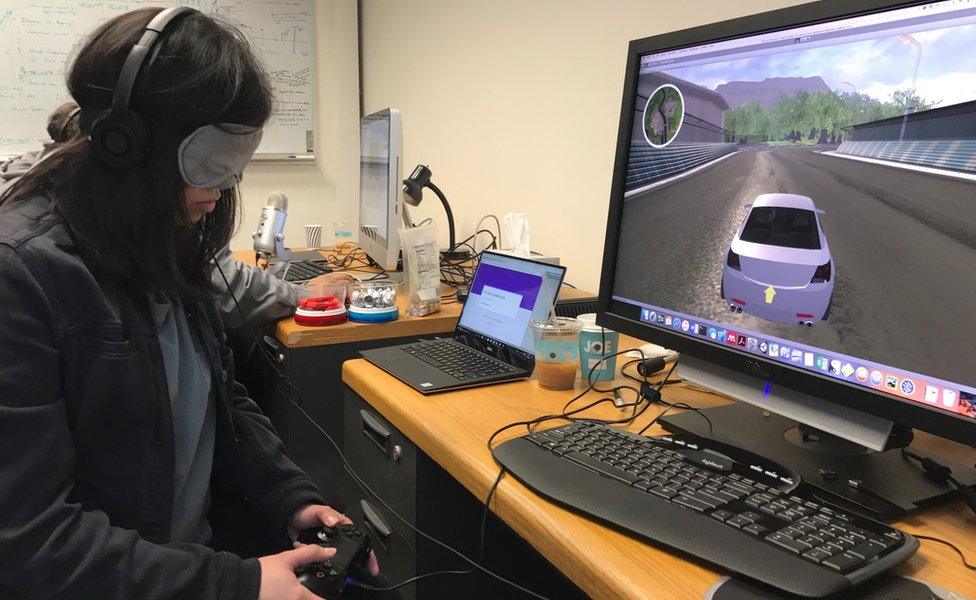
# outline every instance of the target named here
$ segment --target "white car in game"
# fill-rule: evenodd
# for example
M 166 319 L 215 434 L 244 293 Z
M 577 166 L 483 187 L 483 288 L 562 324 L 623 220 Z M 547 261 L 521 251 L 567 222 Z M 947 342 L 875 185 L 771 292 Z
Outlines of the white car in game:
M 818 209 L 809 197 L 794 194 L 775 193 L 759 195 L 748 207 L 749 211 L 733 238 L 726 257 L 720 293 L 732 313 L 746 313 L 769 320 L 811 326 L 817 321 L 826 320 L 829 315 L 834 283 L 834 265 L 819 218 L 824 212 Z

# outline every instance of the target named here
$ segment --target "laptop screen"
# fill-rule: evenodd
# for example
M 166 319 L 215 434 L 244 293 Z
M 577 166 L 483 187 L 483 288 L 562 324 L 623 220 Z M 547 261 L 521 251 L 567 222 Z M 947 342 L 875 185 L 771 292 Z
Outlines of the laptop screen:
M 566 268 L 507 255 L 483 252 L 459 321 L 459 326 L 532 354 L 534 348 L 533 337 L 528 323 L 533 319 L 543 320 L 547 317 L 555 302 Z

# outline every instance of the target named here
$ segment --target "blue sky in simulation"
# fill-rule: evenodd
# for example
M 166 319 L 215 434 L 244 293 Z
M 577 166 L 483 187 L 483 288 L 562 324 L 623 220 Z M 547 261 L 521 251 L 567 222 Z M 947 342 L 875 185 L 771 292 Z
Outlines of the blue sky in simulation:
M 683 68 L 668 69 L 667 73 L 712 89 L 727 81 L 760 81 L 765 78 L 821 76 L 829 87 L 838 92 L 851 92 L 853 86 L 857 91 L 880 101 L 889 101 L 894 90 L 911 88 L 918 49 L 913 43 L 900 40 L 896 35 L 877 39 L 844 43 L 833 46 L 795 50 Z M 911 33 L 921 46 L 921 58 L 915 87 L 923 98 L 940 106 L 976 99 L 976 24 Z

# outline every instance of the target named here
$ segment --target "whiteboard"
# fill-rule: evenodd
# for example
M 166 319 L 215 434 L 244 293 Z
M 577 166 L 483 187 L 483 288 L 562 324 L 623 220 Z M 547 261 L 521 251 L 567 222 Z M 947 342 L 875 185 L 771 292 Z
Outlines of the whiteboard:
M 269 74 L 275 97 L 274 108 L 255 158 L 312 158 L 314 154 L 315 113 L 313 0 L 3 0 L 0 4 L 0 157 L 38 149 L 47 138 L 46 121 L 51 111 L 69 98 L 65 84 L 66 72 L 74 55 L 89 32 L 116 15 L 139 7 L 185 5 L 218 17 L 240 28 Z

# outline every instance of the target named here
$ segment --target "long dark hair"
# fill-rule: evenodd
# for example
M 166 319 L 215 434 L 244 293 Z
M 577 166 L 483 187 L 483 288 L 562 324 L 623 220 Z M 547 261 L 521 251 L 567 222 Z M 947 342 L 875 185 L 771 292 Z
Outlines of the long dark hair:
M 183 182 L 178 169 L 177 152 L 182 139 L 200 126 L 225 122 L 260 126 L 270 117 L 272 97 L 269 81 L 240 32 L 196 11 L 171 23 L 140 73 L 129 105 L 151 132 L 152 142 L 147 158 L 132 170 L 120 171 L 102 165 L 89 151 L 88 129 L 93 116 L 110 107 L 113 89 L 128 53 L 160 8 L 148 8 L 131 11 L 106 22 L 91 34 L 73 62 L 67 80 L 68 91 L 82 109 L 81 136 L 64 144 L 7 190 L 0 204 L 47 194 L 74 235 L 83 254 L 102 269 L 141 288 L 169 294 L 201 297 L 210 292 L 210 257 L 229 243 L 239 210 L 238 189 L 223 189 L 215 210 L 190 227 L 188 223 Z

